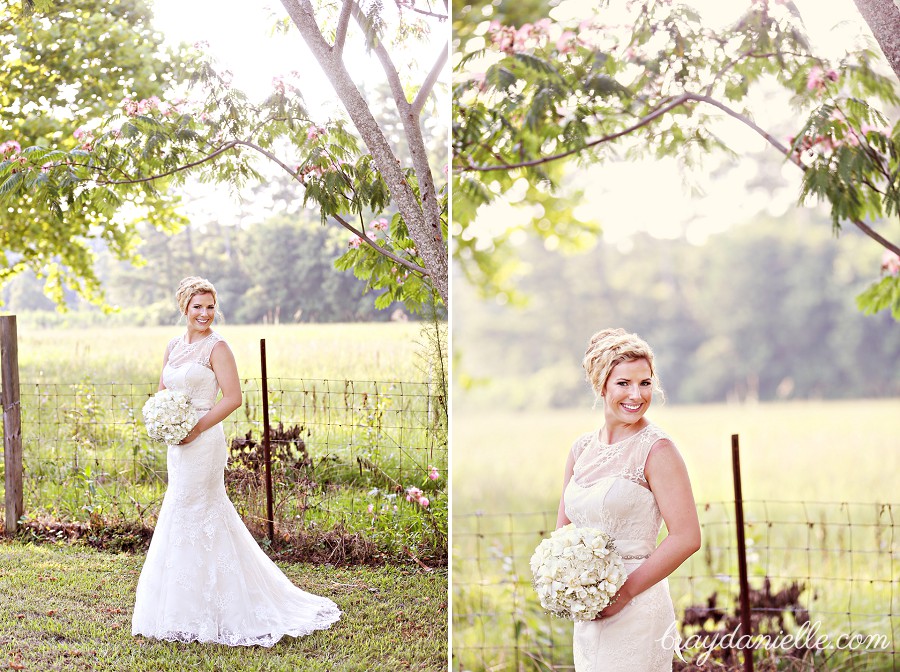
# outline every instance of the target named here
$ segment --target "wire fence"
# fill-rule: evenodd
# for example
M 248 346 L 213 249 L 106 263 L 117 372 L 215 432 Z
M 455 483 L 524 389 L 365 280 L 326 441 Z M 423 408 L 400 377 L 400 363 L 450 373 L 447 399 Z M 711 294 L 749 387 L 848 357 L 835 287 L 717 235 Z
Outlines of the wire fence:
M 422 543 L 428 535 L 441 537 L 434 542 L 446 544 L 446 469 L 448 460 L 445 401 L 439 386 L 425 382 L 397 382 L 271 378 L 267 380 L 276 526 L 282 535 L 301 529 L 340 527 L 351 532 L 362 532 L 383 542 L 417 535 Z M 148 439 L 140 416 L 144 402 L 156 391 L 157 383 L 109 383 L 39 384 L 21 383 L 25 508 L 26 516 L 41 514 L 75 521 L 103 515 L 153 525 L 166 488 L 166 446 Z M 230 457 L 225 481 L 235 505 L 252 529 L 267 519 L 262 475 L 262 379 L 242 380 L 243 406 L 224 422 Z M 416 486 L 430 498 L 428 507 L 405 499 L 405 490 Z
M 759 639 L 755 657 L 760 669 L 893 671 L 900 667 L 900 587 L 899 505 L 822 502 L 744 500 L 744 509 L 753 632 L 770 634 L 768 640 Z M 457 670 L 572 670 L 572 624 L 543 614 L 530 582 L 529 558 L 537 544 L 555 528 L 556 511 L 533 513 L 456 513 L 453 520 L 453 661 Z M 703 547 L 668 579 L 684 648 L 687 665 L 676 658 L 676 669 L 740 669 L 737 651 L 724 646 L 711 651 L 711 634 L 732 632 L 738 623 L 738 562 L 734 502 L 712 502 L 699 504 Z M 801 644 L 819 644 L 823 649 L 815 653 L 774 638 L 779 631 L 802 635 Z

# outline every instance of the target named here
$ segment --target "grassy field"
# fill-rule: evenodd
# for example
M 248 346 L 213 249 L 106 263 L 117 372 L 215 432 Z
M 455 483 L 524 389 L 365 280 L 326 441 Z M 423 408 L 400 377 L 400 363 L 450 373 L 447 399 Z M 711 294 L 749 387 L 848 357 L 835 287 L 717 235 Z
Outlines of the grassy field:
M 272 325 L 218 325 L 214 328 L 227 340 L 235 355 L 241 378 L 255 378 L 260 376 L 259 339 L 266 339 L 268 376 L 275 378 L 340 379 L 395 381 L 421 381 L 424 377 L 419 367 L 420 323 L 377 323 Z M 154 382 L 158 380 L 166 345 L 170 339 L 184 332 L 183 325 L 168 327 L 130 327 L 71 329 L 36 329 L 19 326 L 20 379 L 24 383 L 72 383 L 87 379 L 97 383 Z
M 132 672 L 203 670 L 237 670 L 277 672 L 445 670 L 447 665 L 447 609 L 446 572 L 428 573 L 390 566 L 341 568 L 300 564 L 281 565 L 291 580 L 302 589 L 332 597 L 344 614 L 332 628 L 298 639 L 286 637 L 271 649 L 171 643 L 131 637 L 130 626 L 135 587 L 144 556 L 102 553 L 83 548 L 48 545 L 32 546 L 0 541 L 0 665 L 3 669 Z
M 669 580 L 677 610 L 704 602 L 715 591 L 721 605 L 736 595 L 737 564 L 734 543 L 731 434 L 740 436 L 743 491 L 746 501 L 751 587 L 759 588 L 767 575 L 778 590 L 797 578 L 807 587 L 799 599 L 829 632 L 880 632 L 893 639 L 892 648 L 900 648 L 900 597 L 895 589 L 897 556 L 900 551 L 900 500 L 897 495 L 900 442 L 896 427 L 900 401 L 883 400 L 743 405 L 654 407 L 648 416 L 671 435 L 687 462 L 704 529 L 704 547 Z M 571 664 L 570 631 L 566 624 L 544 617 L 535 605 L 527 562 L 535 546 L 554 526 L 566 455 L 575 437 L 602 424 L 601 411 L 489 412 L 456 408 L 453 419 L 453 643 L 457 661 L 470 670 L 547 669 L 547 664 Z M 869 657 L 872 666 L 854 669 L 893 669 L 893 656 Z
M 340 526 L 342 532 L 364 535 L 383 552 L 406 558 L 405 545 L 419 555 L 446 557 L 448 455 L 434 372 L 428 370 L 422 323 L 376 323 L 366 324 L 223 326 L 218 329 L 235 351 L 244 393 L 244 405 L 224 423 L 227 439 L 250 437 L 239 456 L 233 451 L 226 484 L 244 520 L 265 518 L 260 452 L 262 416 L 259 339 L 266 338 L 270 420 L 274 429 L 282 422 L 287 433 L 273 435 L 275 515 L 280 534 L 293 535 Z M 166 448 L 147 439 L 139 414 L 144 401 L 156 388 L 162 356 L 168 340 L 184 331 L 182 326 L 169 328 L 51 329 L 19 328 L 19 348 L 22 394 L 26 513 L 76 521 L 101 516 L 152 525 L 165 491 Z M 428 511 L 404 500 L 404 488 L 420 487 L 431 500 Z M 438 481 L 427 478 L 432 465 L 442 475 Z

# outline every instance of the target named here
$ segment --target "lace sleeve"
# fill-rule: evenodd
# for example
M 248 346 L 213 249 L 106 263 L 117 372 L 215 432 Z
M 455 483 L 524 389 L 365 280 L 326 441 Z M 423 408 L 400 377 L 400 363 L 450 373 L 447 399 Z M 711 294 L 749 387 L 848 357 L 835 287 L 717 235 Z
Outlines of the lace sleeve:
M 648 431 L 643 433 L 638 449 L 635 453 L 635 475 L 641 484 L 646 484 L 645 469 L 646 464 L 651 448 L 660 440 L 665 439 L 671 441 L 670 437 L 655 425 L 651 425 L 648 429 Z
M 224 342 L 224 339 L 217 333 L 213 332 L 210 336 L 204 343 L 203 347 L 198 355 L 198 362 L 207 368 L 211 368 L 210 360 L 212 351 L 218 342 Z
M 592 436 L 592 432 L 588 432 L 578 437 L 572 446 L 570 452 L 573 458 L 573 463 L 578 461 L 578 460 L 590 442 Z

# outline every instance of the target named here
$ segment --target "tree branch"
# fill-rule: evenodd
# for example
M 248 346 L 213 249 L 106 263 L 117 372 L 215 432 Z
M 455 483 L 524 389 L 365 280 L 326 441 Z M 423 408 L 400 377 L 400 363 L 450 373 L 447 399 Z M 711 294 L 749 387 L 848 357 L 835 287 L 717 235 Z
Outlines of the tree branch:
M 666 104 L 643 117 L 634 124 L 618 132 L 597 138 L 582 145 L 557 154 L 510 164 L 479 166 L 472 164 L 457 170 L 461 172 L 471 171 L 478 172 L 487 172 L 537 166 L 578 154 L 585 150 L 616 139 L 629 134 L 647 125 L 660 116 L 690 100 L 691 94 L 684 93 L 678 96 Z
M 386 75 L 392 94 L 401 116 L 406 112 L 409 104 L 402 86 L 398 72 L 392 60 L 383 43 L 380 39 L 375 39 L 373 49 Z M 352 9 L 353 18 L 364 31 L 363 18 L 360 8 L 353 2 Z
M 900 79 L 900 6 L 890 0 L 854 0 L 855 5 L 872 32 L 894 73 Z
M 447 61 L 449 45 L 447 43 L 439 55 L 411 105 L 413 114 L 420 115 L 426 101 L 438 79 L 443 68 Z
M 882 236 L 871 228 L 871 227 L 860 220 L 854 219 L 849 220 L 860 229 L 864 233 L 884 247 L 889 250 L 900 256 L 900 246 L 896 245 Z
M 439 14 L 430 10 L 418 9 L 414 4 L 411 6 L 404 5 L 400 0 L 394 0 L 399 11 L 406 9 L 418 14 L 439 19 L 443 21 L 449 18 L 447 14 Z M 447 1 L 444 0 L 445 10 L 447 7 Z
M 137 178 L 132 178 L 125 180 L 97 180 L 97 184 L 102 186 L 124 184 L 135 184 L 153 181 L 159 179 L 170 176 L 200 165 L 212 159 L 239 144 L 244 144 L 239 141 L 230 141 L 210 154 L 198 160 L 159 174 Z M 73 164 L 82 167 L 91 168 L 93 167 L 85 164 Z
M 336 34 L 335 43 L 332 49 L 336 58 L 342 58 L 342 54 L 352 7 L 355 3 L 355 0 L 344 0 L 339 18 Z
M 493 166 L 471 166 L 457 170 L 457 172 L 475 171 L 486 172 L 498 170 L 507 170 L 543 164 L 573 155 L 592 147 L 628 134 L 646 125 L 666 112 L 678 106 L 692 101 L 706 103 L 723 111 L 755 131 L 793 163 L 803 171 L 807 170 L 798 157 L 773 136 L 760 127 L 748 117 L 709 96 L 690 93 L 683 93 L 631 126 L 616 133 L 608 135 L 562 153 L 519 163 Z M 887 249 L 900 255 L 900 248 L 883 237 L 866 224 L 858 219 L 849 219 L 861 231 Z
M 423 277 L 429 276 L 428 272 L 423 268 L 392 253 L 379 245 L 373 240 L 368 237 L 363 231 L 359 230 L 338 215 L 331 215 L 335 220 L 345 228 L 353 233 L 379 253 L 389 258 Z

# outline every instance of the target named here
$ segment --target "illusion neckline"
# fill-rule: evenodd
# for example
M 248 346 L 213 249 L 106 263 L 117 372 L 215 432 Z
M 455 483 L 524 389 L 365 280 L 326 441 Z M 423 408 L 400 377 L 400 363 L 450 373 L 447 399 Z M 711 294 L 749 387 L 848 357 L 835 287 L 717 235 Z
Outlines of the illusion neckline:
M 216 333 L 211 329 L 209 329 L 209 333 L 207 335 L 196 341 L 191 342 L 187 340 L 187 331 L 182 336 L 182 343 L 187 346 L 194 346 L 199 344 L 205 341 L 214 335 Z
M 594 433 L 593 438 L 595 443 L 601 446 L 608 447 L 616 446 L 626 442 L 640 435 L 652 426 L 652 422 L 648 420 L 645 426 L 633 434 L 618 441 L 610 443 L 607 443 L 600 440 L 600 436 L 603 428 L 602 427 Z

